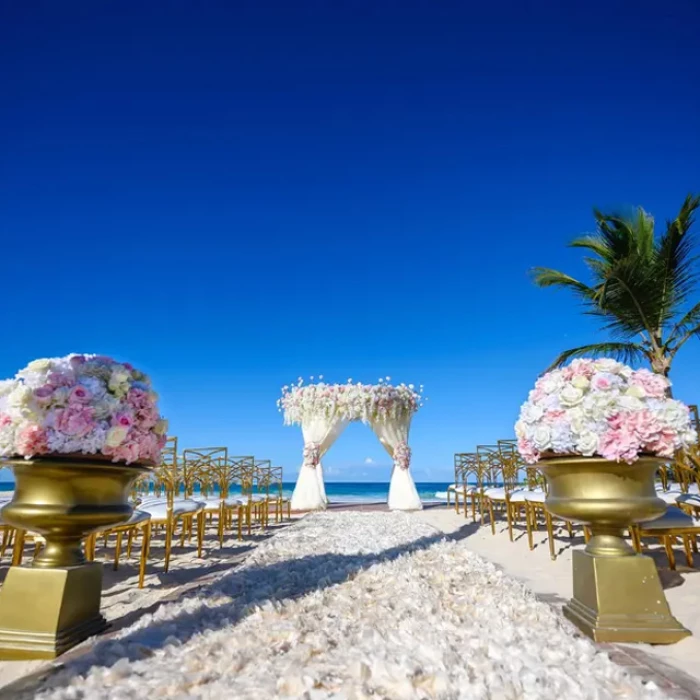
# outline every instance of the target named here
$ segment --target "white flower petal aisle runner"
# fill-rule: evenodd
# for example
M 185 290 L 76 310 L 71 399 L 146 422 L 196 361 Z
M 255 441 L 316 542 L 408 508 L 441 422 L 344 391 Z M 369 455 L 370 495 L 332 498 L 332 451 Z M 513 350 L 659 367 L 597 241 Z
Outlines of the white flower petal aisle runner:
M 586 639 L 573 636 L 572 629 L 550 606 L 538 601 L 527 588 L 466 548 L 465 541 L 448 541 L 434 528 L 405 513 L 344 513 L 312 514 L 259 546 L 240 568 L 229 572 L 194 596 L 162 606 L 113 638 L 97 643 L 87 655 L 66 663 L 66 668 L 48 680 L 51 688 L 35 696 L 46 700 L 184 697 L 240 700 L 266 698 L 424 699 L 431 698 L 565 700 L 648 699 L 666 697 L 659 689 L 627 674 Z
M 391 385 L 389 377 L 374 385 L 348 382 L 344 384 L 326 384 L 321 376 L 318 383 L 305 384 L 301 378 L 296 385 L 282 387 L 282 398 L 278 400 L 278 407 L 287 425 L 297 424 L 301 425 L 304 442 L 304 458 L 292 497 L 291 508 L 296 511 L 321 510 L 327 507 L 321 460 L 350 421 L 360 421 L 370 425 L 393 461 L 389 492 L 388 504 L 391 510 L 419 510 L 422 505 L 410 471 L 411 451 L 408 445 L 408 436 L 413 415 L 422 404 L 422 385 L 417 392 L 412 385 L 401 384 Z

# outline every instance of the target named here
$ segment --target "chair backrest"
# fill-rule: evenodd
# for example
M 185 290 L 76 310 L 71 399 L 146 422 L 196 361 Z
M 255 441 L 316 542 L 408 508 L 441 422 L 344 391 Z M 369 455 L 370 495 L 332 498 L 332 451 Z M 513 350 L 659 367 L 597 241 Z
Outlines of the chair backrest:
M 279 467 L 272 467 L 270 470 L 270 484 L 272 488 L 278 490 L 278 496 L 281 497 L 283 496 L 283 468 L 278 466 Z
M 672 466 L 674 475 L 683 493 L 688 493 L 690 489 L 694 484 L 700 494 L 700 461 L 695 451 L 692 448 L 688 450 L 681 450 L 677 453 Z
M 258 494 L 264 492 L 268 497 L 272 478 L 271 472 L 272 466 L 271 460 L 260 460 L 256 459 L 254 463 L 254 486 L 256 487 Z
M 471 483 L 478 489 L 483 488 L 483 475 L 476 452 L 468 452 L 466 453 L 457 453 L 454 455 L 456 483 L 461 483 L 466 486 L 470 484 L 470 476 L 472 479 Z M 457 473 L 461 476 L 462 482 L 457 481 Z
M 488 476 L 484 482 L 491 486 L 503 486 L 506 491 L 512 490 L 515 486 L 517 482 L 517 471 L 509 461 L 505 459 L 499 444 L 491 445 L 477 445 L 477 454 L 483 464 Z
M 210 472 L 213 476 L 218 487 L 220 498 L 227 498 L 230 494 L 231 486 L 236 485 L 240 487 L 243 494 L 249 495 L 250 491 L 248 485 L 251 479 L 251 475 L 253 471 L 254 456 L 228 456 L 226 457 L 220 457 L 212 461 L 210 465 Z
M 229 450 L 225 447 L 197 447 L 184 449 L 178 468 L 181 483 L 184 487 L 185 497 L 191 497 L 195 491 L 195 487 L 199 485 L 203 496 L 208 496 L 212 494 L 216 483 L 216 478 L 212 471 L 212 466 L 215 461 L 222 458 L 226 460 Z

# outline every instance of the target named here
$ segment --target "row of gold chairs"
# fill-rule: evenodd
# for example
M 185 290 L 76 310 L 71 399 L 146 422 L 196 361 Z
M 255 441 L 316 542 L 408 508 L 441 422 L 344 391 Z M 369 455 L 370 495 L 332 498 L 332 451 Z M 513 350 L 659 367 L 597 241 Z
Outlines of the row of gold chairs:
M 164 535 L 164 572 L 169 572 L 173 543 L 179 538 L 180 548 L 196 539 L 197 556 L 202 557 L 207 526 L 215 525 L 219 548 L 223 547 L 227 532 L 236 527 L 238 540 L 251 535 L 254 528 L 264 532 L 273 517 L 276 523 L 291 518 L 291 503 L 283 494 L 283 468 L 272 466 L 271 460 L 259 460 L 252 456 L 230 456 L 227 447 L 188 448 L 179 453 L 177 437 L 169 437 L 163 451 L 161 464 L 137 480 L 131 494 L 134 510 L 130 520 L 118 526 L 91 535 L 86 542 L 85 548 L 87 560 L 94 560 L 99 542 L 106 546 L 111 539 L 115 540 L 113 569 L 118 569 L 123 553 L 130 559 L 134 544 L 140 542 L 140 555 L 138 585 L 143 588 L 153 532 Z M 21 565 L 26 544 L 34 544 L 34 557 L 44 544 L 41 537 L 3 525 L 3 537 L 0 556 L 12 545 L 12 565 Z
M 577 524 L 553 516 L 546 508 L 547 484 L 543 474 L 533 465 L 526 465 L 518 453 L 516 440 L 499 440 L 495 444 L 478 446 L 474 452 L 455 454 L 455 482 L 449 486 L 447 494 L 448 506 L 454 496 L 454 508 L 458 514 L 463 508 L 465 519 L 471 513 L 472 521 L 490 525 L 492 533 L 496 535 L 496 520 L 500 516 L 506 520 L 510 541 L 514 540 L 513 527 L 523 516 L 530 550 L 534 549 L 534 533 L 542 522 L 545 526 L 551 559 L 556 559 L 554 527 L 564 527 L 572 539 Z M 632 527 L 629 534 L 634 547 L 640 552 L 646 547 L 645 538 L 658 539 L 665 549 L 671 569 L 676 567 L 673 545 L 679 540 L 683 543 L 688 566 L 693 567 L 693 554 L 698 552 L 697 538 L 700 533 L 700 448 L 696 446 L 679 454 L 659 471 L 656 490 L 658 496 L 668 504 L 666 517 Z M 588 541 L 590 534 L 587 528 L 583 528 L 584 540 Z

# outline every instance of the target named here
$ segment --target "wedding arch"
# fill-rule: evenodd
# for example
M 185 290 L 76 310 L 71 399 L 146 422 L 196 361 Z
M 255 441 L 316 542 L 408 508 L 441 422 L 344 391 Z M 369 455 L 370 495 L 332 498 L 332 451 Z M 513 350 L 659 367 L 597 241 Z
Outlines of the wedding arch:
M 286 425 L 300 424 L 304 441 L 303 461 L 291 500 L 292 510 L 324 510 L 328 505 L 325 489 L 321 459 L 351 421 L 360 421 L 369 425 L 393 460 L 388 499 L 389 508 L 393 510 L 419 510 L 422 505 L 410 471 L 411 451 L 408 445 L 408 436 L 413 415 L 422 404 L 422 386 L 417 392 L 413 385 L 400 384 L 393 385 L 384 380 L 372 385 L 359 383 L 333 384 L 324 383 L 321 376 L 318 382 L 305 385 L 302 379 L 295 385 L 283 387 L 278 404 Z

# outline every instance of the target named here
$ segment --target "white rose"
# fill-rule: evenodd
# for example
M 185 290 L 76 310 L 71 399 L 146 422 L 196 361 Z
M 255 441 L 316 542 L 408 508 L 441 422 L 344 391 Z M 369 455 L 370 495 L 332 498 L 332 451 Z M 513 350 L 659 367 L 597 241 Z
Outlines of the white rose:
M 531 403 L 525 403 L 521 410 L 520 419 L 526 423 L 535 423 L 544 415 L 544 411 L 541 407 Z
M 645 406 L 644 402 L 638 398 L 633 396 L 621 396 L 618 400 L 618 406 L 623 409 L 631 411 L 635 411 L 642 410 Z
M 551 374 L 542 379 L 541 388 L 544 392 L 548 394 L 552 394 L 557 392 L 561 389 L 563 382 L 560 376 L 555 374 Z
M 549 449 L 551 446 L 551 432 L 549 427 L 545 425 L 537 426 L 533 434 L 533 443 L 538 451 L 543 451 Z
M 568 384 L 564 388 L 559 395 L 559 399 L 562 405 L 566 407 L 572 407 L 578 405 L 583 399 L 583 391 L 575 386 Z
M 8 395 L 16 388 L 18 384 L 16 380 L 10 379 L 5 380 L 0 380 L 0 397 L 4 397 Z
M 642 386 L 637 385 L 629 386 L 625 392 L 625 395 L 633 397 L 640 399 L 644 398 L 646 395 L 646 393 Z
M 576 449 L 581 455 L 588 456 L 592 456 L 598 448 L 599 440 L 598 436 L 593 431 L 583 431 L 578 437 L 576 443 Z
M 29 363 L 25 371 L 30 372 L 42 373 L 48 371 L 52 366 L 52 362 L 47 359 L 38 359 Z
M 33 397 L 33 390 L 22 384 L 18 384 L 7 396 L 7 405 L 12 408 L 19 409 L 28 407 Z
M 515 425 L 515 433 L 517 438 L 521 439 L 526 437 L 527 431 L 527 426 L 523 421 L 519 420 Z
M 121 426 L 115 426 L 110 428 L 106 435 L 105 444 L 110 447 L 116 447 L 123 443 L 127 436 L 128 432 L 128 428 Z
M 594 361 L 594 365 L 595 369 L 600 372 L 612 373 L 613 374 L 618 374 L 623 365 L 612 359 L 608 358 L 602 358 Z
M 572 378 L 571 384 L 575 387 L 582 390 L 586 390 L 590 385 L 590 382 L 585 376 L 579 375 Z
M 585 421 L 584 411 L 580 407 L 575 407 L 567 410 L 566 416 L 573 432 L 578 434 L 582 432 Z
M 166 435 L 168 430 L 168 421 L 164 419 L 159 419 L 153 429 L 154 432 L 159 435 Z

